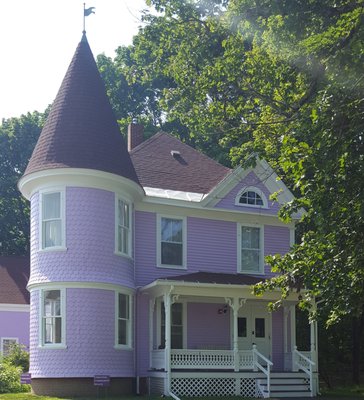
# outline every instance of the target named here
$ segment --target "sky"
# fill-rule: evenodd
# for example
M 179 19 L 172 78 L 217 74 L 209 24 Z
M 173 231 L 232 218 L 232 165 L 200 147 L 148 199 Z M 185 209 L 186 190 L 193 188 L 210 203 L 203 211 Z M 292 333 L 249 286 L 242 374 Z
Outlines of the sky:
M 28 112 L 38 111 L 43 112 L 47 106 L 53 102 L 74 53 L 82 35 L 83 25 L 83 3 L 86 2 L 86 8 L 95 6 L 95 13 L 86 17 L 86 29 L 88 41 L 95 57 L 102 52 L 111 57 L 115 57 L 115 49 L 120 45 L 128 45 L 132 43 L 132 37 L 138 32 L 138 28 L 141 24 L 141 10 L 147 8 L 144 0 L 0 0 L 0 124 L 3 118 L 17 117 Z

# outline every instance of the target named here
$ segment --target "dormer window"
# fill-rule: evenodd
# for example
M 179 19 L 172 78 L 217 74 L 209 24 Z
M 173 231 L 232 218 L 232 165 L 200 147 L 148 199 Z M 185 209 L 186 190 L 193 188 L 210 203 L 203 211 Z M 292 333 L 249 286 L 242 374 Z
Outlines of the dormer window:
M 235 205 L 253 207 L 268 208 L 267 200 L 264 194 L 260 189 L 253 187 L 247 187 L 249 188 L 245 188 L 239 192 L 237 196 L 235 201 Z

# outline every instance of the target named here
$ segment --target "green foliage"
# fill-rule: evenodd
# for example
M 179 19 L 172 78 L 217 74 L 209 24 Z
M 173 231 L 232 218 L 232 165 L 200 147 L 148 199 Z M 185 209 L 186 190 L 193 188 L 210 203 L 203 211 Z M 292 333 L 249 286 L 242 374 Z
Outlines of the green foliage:
M 0 255 L 7 255 L 18 254 L 23 255 L 29 252 L 29 204 L 21 195 L 17 188 L 17 183 L 24 172 L 42 127 L 44 123 L 47 112 L 43 114 L 35 112 L 17 118 L 3 119 L 0 129 L 0 146 L 1 150 L 0 155 Z
M 29 369 L 29 353 L 26 351 L 24 346 L 16 343 L 15 343 L 11 345 L 9 353 L 3 360 L 4 363 L 10 364 L 16 367 L 20 367 L 22 371 L 23 372 L 27 372 Z
M 30 390 L 28 385 L 20 385 L 20 376 L 22 372 L 21 367 L 17 367 L 9 363 L 3 362 L 0 365 L 0 393 L 13 393 L 26 392 Z

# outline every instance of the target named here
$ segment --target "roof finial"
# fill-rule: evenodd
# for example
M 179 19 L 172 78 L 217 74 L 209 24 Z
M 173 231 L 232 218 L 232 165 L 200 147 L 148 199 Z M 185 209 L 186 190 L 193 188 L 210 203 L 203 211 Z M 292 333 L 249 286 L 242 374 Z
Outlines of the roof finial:
M 85 17 L 90 15 L 91 14 L 95 14 L 95 10 L 94 12 L 95 7 L 90 7 L 86 9 L 86 7 L 85 9 L 86 3 L 83 3 L 84 8 L 83 19 L 83 35 L 84 37 L 86 33 L 85 26 Z

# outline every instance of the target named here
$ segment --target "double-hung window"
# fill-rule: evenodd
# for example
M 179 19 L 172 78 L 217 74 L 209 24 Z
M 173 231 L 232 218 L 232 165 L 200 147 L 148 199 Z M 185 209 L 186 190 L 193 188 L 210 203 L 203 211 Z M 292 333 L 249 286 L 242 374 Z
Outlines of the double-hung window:
M 131 252 L 131 227 L 130 208 L 130 204 L 121 198 L 117 198 L 116 217 L 117 224 L 116 235 L 116 251 L 118 254 L 122 254 L 130 256 Z
M 59 289 L 57 290 L 43 290 L 41 298 L 42 299 L 41 310 L 42 308 L 41 317 L 41 345 L 44 346 L 57 347 L 65 345 L 65 333 L 64 300 L 64 291 Z
M 117 307 L 116 314 L 117 312 L 116 325 L 116 347 L 131 347 L 131 299 L 128 294 L 120 293 L 116 293 L 116 303 Z
M 179 268 L 185 268 L 186 264 L 186 223 L 184 218 L 166 217 L 161 215 L 158 225 L 158 241 L 159 239 L 158 247 L 159 255 L 158 253 L 159 263 L 158 261 L 159 266 L 163 266 Z
M 172 349 L 182 349 L 184 341 L 183 338 L 184 329 L 183 322 L 183 303 L 175 303 L 171 305 L 171 345 L 170 343 Z M 160 308 L 161 312 L 160 318 L 161 320 L 160 335 L 160 348 L 165 348 L 165 307 L 163 301 Z
M 254 226 L 238 225 L 238 246 L 239 252 L 238 256 L 239 264 L 238 268 L 239 272 L 252 273 L 263 273 L 264 268 L 263 243 L 263 226 Z
M 53 192 L 45 192 L 41 193 L 41 249 L 60 248 L 65 247 L 64 232 L 64 193 L 61 191 L 55 191 Z

